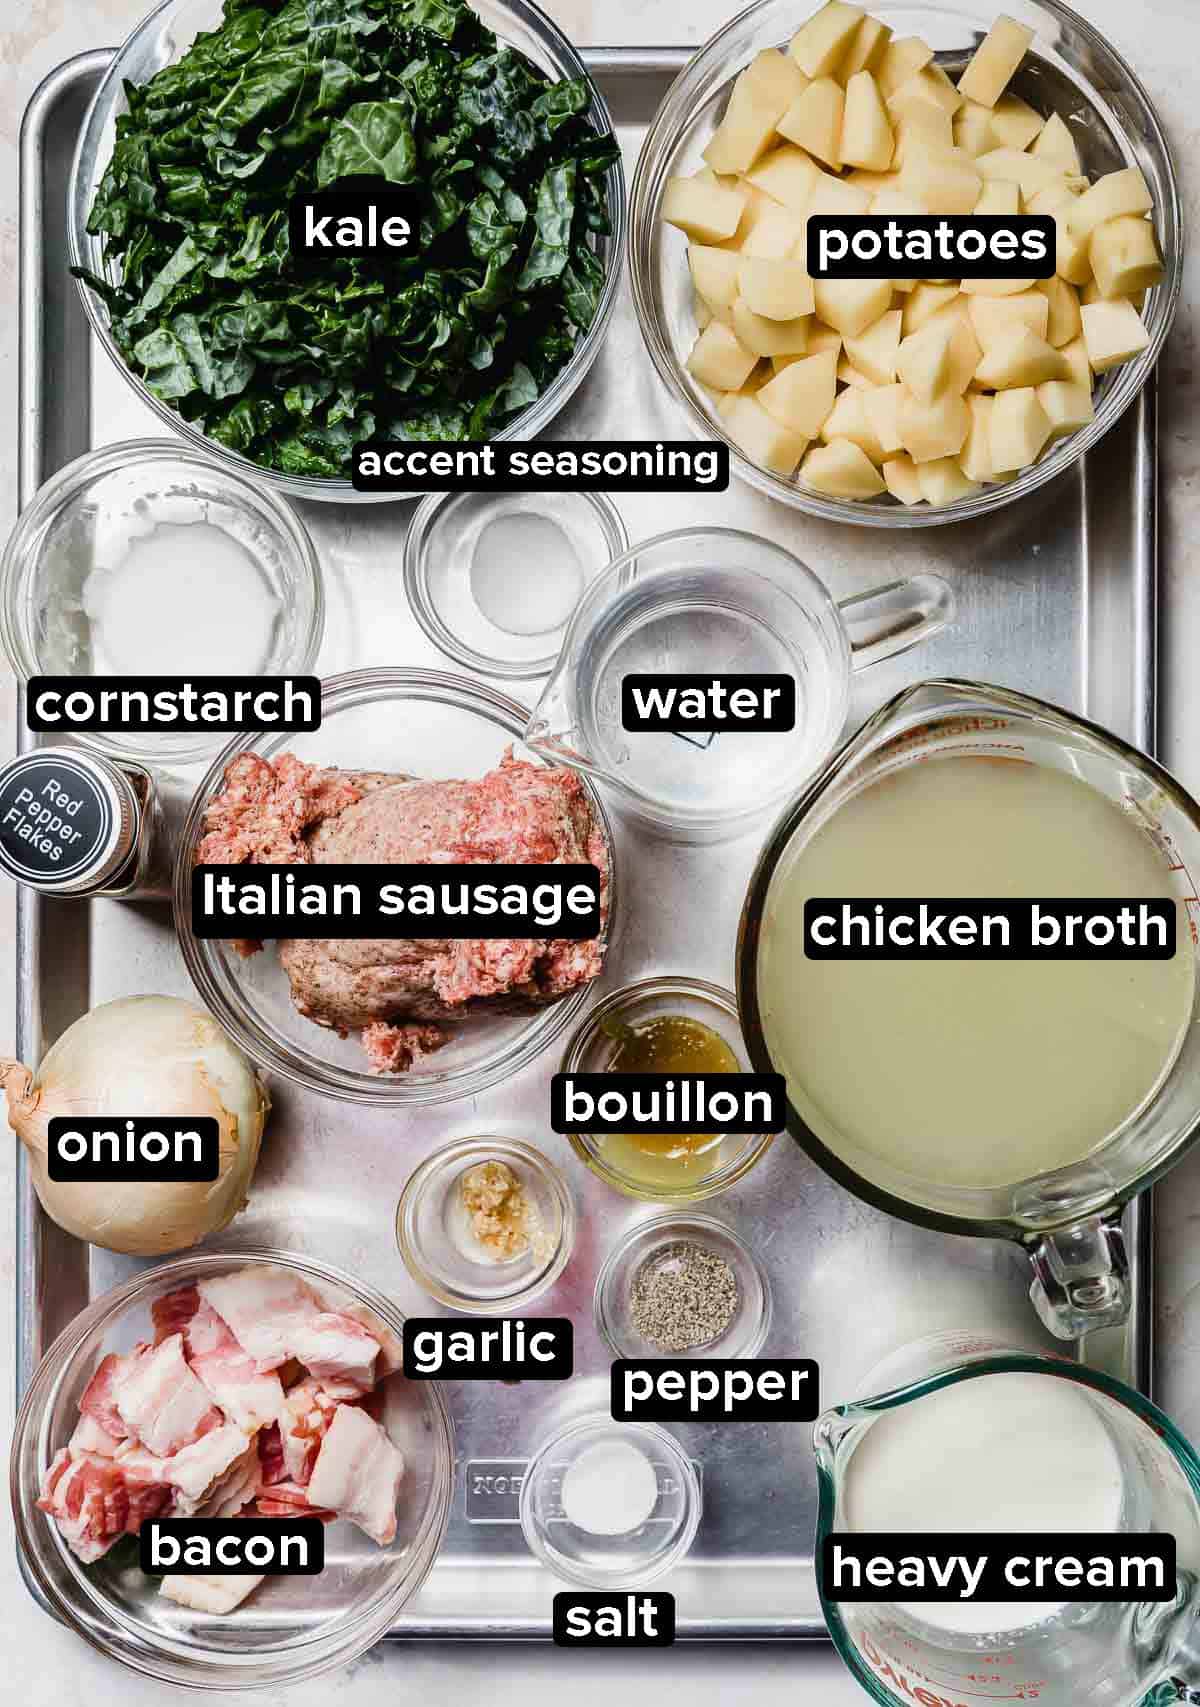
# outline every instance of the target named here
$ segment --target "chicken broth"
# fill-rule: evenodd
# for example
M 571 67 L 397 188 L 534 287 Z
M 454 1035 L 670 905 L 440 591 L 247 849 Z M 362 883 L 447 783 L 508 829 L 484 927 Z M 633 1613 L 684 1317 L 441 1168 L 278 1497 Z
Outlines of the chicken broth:
M 1148 836 L 1098 791 L 1062 772 L 1023 762 L 959 756 L 913 764 L 869 786 L 838 809 L 807 845 L 781 863 L 768 896 L 758 956 L 763 1031 L 773 1062 L 787 1077 L 790 1101 L 827 1145 L 861 1167 L 874 1157 L 911 1178 L 959 1187 L 1000 1188 L 1080 1160 L 1104 1143 L 1151 1095 L 1173 1063 L 1191 1016 L 1194 972 L 1185 919 L 1180 918 L 1179 951 L 1170 959 L 807 959 L 804 952 L 803 907 L 809 898 L 1111 898 L 1117 900 L 1174 899 L 1167 864 Z

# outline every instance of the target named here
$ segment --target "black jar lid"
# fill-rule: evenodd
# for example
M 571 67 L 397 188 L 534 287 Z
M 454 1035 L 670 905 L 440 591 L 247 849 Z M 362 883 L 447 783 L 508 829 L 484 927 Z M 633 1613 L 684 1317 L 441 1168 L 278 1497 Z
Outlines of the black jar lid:
M 116 879 L 137 847 L 141 813 L 138 797 L 127 773 L 105 759 L 70 748 L 45 747 L 22 754 L 0 769 L 0 869 L 21 883 L 47 894 L 81 896 L 104 890 Z

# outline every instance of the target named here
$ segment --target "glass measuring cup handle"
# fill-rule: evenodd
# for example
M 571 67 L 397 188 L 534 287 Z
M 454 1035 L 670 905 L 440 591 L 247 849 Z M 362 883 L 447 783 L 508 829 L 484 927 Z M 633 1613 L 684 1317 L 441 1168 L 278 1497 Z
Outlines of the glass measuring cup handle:
M 847 633 L 852 655 L 852 667 L 857 671 L 916 646 L 948 625 L 955 615 L 955 601 L 951 586 L 940 576 L 928 573 L 898 580 L 838 602 L 837 606 Z
M 1075 1341 L 1093 1329 L 1121 1325 L 1128 1317 L 1130 1306 L 1128 1253 L 1118 1210 L 1035 1237 L 1025 1244 L 1035 1274 L 1029 1294 L 1042 1323 L 1058 1338 Z

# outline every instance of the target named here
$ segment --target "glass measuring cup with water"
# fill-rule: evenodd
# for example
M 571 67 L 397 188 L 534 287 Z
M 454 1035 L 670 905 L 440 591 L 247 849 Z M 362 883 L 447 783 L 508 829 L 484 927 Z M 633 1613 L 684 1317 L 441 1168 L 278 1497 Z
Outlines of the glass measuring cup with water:
M 658 536 L 621 555 L 587 588 L 567 628 L 558 661 L 537 705 L 525 736 L 530 747 L 614 787 L 627 814 L 647 827 L 683 841 L 704 841 L 740 833 L 758 813 L 784 799 L 826 759 L 846 720 L 851 672 L 909 648 L 946 625 L 954 608 L 949 586 L 936 575 L 918 575 L 836 604 L 815 574 L 789 552 L 769 541 L 735 530 L 695 528 Z M 691 733 L 624 729 L 621 684 L 626 676 L 727 676 L 786 675 L 796 682 L 796 725 L 791 731 L 707 731 L 700 722 Z
M 788 1078 L 788 1126 L 794 1138 L 838 1182 L 884 1211 L 942 1231 L 1018 1241 L 1032 1260 L 1032 1301 L 1049 1330 L 1066 1340 L 1126 1320 L 1129 1308 L 1128 1263 L 1119 1215 L 1125 1203 L 1171 1167 L 1200 1132 L 1200 977 L 1196 977 L 1196 875 L 1200 870 L 1200 806 L 1153 760 L 1096 726 L 1043 702 L 997 687 L 940 679 L 905 690 L 868 721 L 785 811 L 760 857 L 743 909 L 738 948 L 738 995 L 743 1034 L 756 1071 L 782 1070 Z M 782 895 L 817 832 L 879 782 L 899 779 L 937 760 L 964 757 L 1048 768 L 1096 789 L 1147 842 L 1156 871 L 1180 910 L 1176 953 L 1191 960 L 1176 1049 L 1144 1097 L 1112 1129 L 1089 1133 L 1082 1158 L 1035 1172 L 1012 1161 L 1003 1135 L 988 1156 L 996 1170 L 987 1184 L 951 1183 L 925 1143 L 877 1140 L 875 1132 L 851 1128 L 783 1057 L 764 973 L 764 944 L 770 952 Z M 873 1072 L 870 1033 L 848 1041 L 861 1073 Z M 925 1037 L 920 1071 L 939 1071 L 937 1025 Z M 971 1138 L 969 1110 L 954 1138 L 960 1146 Z M 924 1132 L 904 1132 L 899 1139 L 924 1140 Z M 979 1021 L 979 1042 L 987 1044 L 986 1022 Z M 1023 1062 L 1012 1061 L 1009 1074 L 1023 1074 Z M 938 858 L 954 863 L 953 845 Z
M 817 1555 L 828 1536 L 869 1527 L 854 1521 L 864 1478 L 888 1463 L 888 1449 L 901 1444 L 913 1460 L 937 1454 L 948 1401 L 961 1418 L 972 1406 L 985 1413 L 997 1379 L 1023 1383 L 1021 1393 L 1050 1400 L 1039 1412 L 1074 1419 L 1080 1451 L 1091 1450 L 1107 1472 L 1109 1508 L 1103 1520 L 1081 1526 L 1079 1532 L 1175 1536 L 1177 1551 L 1177 1589 L 1173 1601 L 1096 1601 L 996 1608 L 892 1602 L 835 1602 L 820 1593 L 831 1637 L 857 1682 L 882 1707 L 972 1707 L 976 1702 L 1038 1700 L 1045 1707 L 1075 1707 L 1088 1700 L 1119 1707 L 1200 1700 L 1200 1459 L 1169 1419 L 1144 1397 L 1117 1380 L 1065 1360 L 1018 1353 L 965 1335 L 944 1333 L 895 1355 L 871 1377 L 879 1395 L 834 1407 L 819 1419 L 814 1432 L 819 1494 Z M 1056 1447 L 1068 1463 L 1075 1440 L 1069 1422 L 1065 1437 L 1051 1442 L 1031 1426 L 1027 1442 L 1017 1439 L 989 1485 L 983 1466 L 973 1511 L 946 1522 L 935 1499 L 911 1531 L 1016 1533 L 1020 1524 L 1002 1521 L 1012 1471 L 1026 1451 L 1031 1482 Z M 1086 1507 L 1101 1511 L 1085 1481 L 1079 1491 Z

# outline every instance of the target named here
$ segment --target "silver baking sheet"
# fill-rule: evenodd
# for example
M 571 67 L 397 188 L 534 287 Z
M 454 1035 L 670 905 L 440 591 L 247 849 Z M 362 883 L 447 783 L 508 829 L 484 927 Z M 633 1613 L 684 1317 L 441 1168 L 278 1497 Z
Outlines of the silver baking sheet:
M 422 1155 L 453 1136 L 501 1132 L 541 1143 L 566 1167 L 582 1208 L 578 1250 L 541 1311 L 575 1318 L 578 1374 L 568 1384 L 446 1385 L 460 1454 L 452 1519 L 440 1560 L 393 1634 L 452 1639 L 548 1639 L 554 1579 L 530 1560 L 514 1517 L 519 1475 L 533 1446 L 569 1415 L 607 1404 L 607 1359 L 592 1322 L 592 1285 L 605 1250 L 636 1219 L 654 1212 L 606 1189 L 547 1130 L 551 1055 L 487 1094 L 412 1114 L 366 1110 L 308 1097 L 281 1086 L 251 1204 L 222 1242 L 302 1249 L 364 1277 L 414 1313 L 431 1309 L 401 1267 L 391 1221 L 403 1180 Z M 740 486 L 717 498 L 621 496 L 620 505 L 633 540 L 696 521 L 707 501 L 713 522 L 772 536 L 809 562 L 841 597 L 908 572 L 935 569 L 950 578 L 958 599 L 957 624 L 924 649 L 873 668 L 855 681 L 854 721 L 921 675 L 966 675 L 1006 684 L 1070 706 L 1153 749 L 1156 585 L 1154 384 L 1082 468 L 1026 502 L 976 522 L 898 535 L 812 522 Z M 747 1234 L 769 1273 L 775 1309 L 766 1354 L 816 1356 L 826 1401 L 850 1396 L 863 1373 L 892 1347 L 943 1327 L 971 1328 L 1019 1345 L 1041 1345 L 1021 1258 L 1011 1246 L 946 1237 L 891 1220 L 844 1194 L 782 1136 L 758 1168 L 711 1208 Z M 97 51 L 68 62 L 40 88 L 25 119 L 22 159 L 21 502 L 61 465 L 91 446 L 162 431 L 91 341 L 67 266 L 65 215 L 69 162 L 86 105 L 109 54 Z M 729 1424 L 681 1428 L 682 1444 L 703 1467 L 706 1511 L 691 1558 L 663 1584 L 676 1594 L 680 1640 L 814 1638 L 823 1634 L 811 1563 L 816 1490 L 806 1426 Z M 165 912 L 110 903 L 55 903 L 22 896 L 19 924 L 19 1051 L 28 1062 L 89 1006 L 130 993 L 192 993 Z M 693 851 L 620 833 L 623 905 L 604 979 L 607 988 L 654 970 L 700 975 L 731 986 L 738 909 L 761 835 Z M 304 514 L 324 562 L 330 610 L 321 673 L 372 665 L 445 666 L 408 616 L 399 567 L 409 507 L 309 505 Z M 22 1388 L 48 1343 L 80 1309 L 139 1265 L 74 1241 L 46 1221 L 22 1172 L 18 1214 L 18 1376 Z M 676 435 L 679 430 L 644 353 L 627 292 L 599 362 L 553 431 L 560 438 Z M 631 172 L 642 133 L 686 52 L 597 48 L 589 57 L 612 107 Z M 1132 1212 L 1135 1306 L 1132 1326 L 1089 1353 L 1146 1389 L 1152 1368 L 1150 1204 Z

